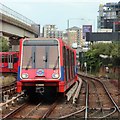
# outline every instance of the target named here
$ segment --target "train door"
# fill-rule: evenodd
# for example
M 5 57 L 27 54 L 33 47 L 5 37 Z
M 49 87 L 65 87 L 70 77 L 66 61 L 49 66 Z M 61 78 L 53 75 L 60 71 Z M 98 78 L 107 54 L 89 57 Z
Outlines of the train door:
M 14 55 L 10 54 L 8 56 L 8 67 L 9 69 L 13 69 L 13 56 Z

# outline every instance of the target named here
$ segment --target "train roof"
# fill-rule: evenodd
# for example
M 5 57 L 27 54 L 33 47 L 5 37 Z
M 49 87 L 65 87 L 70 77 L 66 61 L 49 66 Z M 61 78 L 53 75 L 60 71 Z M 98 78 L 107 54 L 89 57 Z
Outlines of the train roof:
M 11 54 L 15 54 L 19 52 L 11 51 L 9 52 L 0 52 L 0 56 L 1 55 L 5 54 L 3 55 Z
M 60 42 L 64 43 L 64 45 L 68 47 L 70 49 L 74 51 L 77 51 L 71 47 L 60 38 L 49 38 L 41 37 L 39 38 L 27 38 L 21 39 L 22 41 L 25 40 L 58 40 Z
M 22 38 L 21 40 L 55 40 L 62 41 L 62 39 L 56 38 L 50 38 L 41 37 L 37 38 L 23 38 L 25 39 Z

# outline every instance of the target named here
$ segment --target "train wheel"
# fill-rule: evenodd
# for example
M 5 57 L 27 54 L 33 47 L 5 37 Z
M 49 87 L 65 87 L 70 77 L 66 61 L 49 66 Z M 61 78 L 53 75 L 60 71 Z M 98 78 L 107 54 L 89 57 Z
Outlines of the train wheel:
M 52 102 L 56 99 L 57 95 L 57 91 L 56 87 L 52 87 L 46 86 L 44 89 L 44 97 L 45 101 Z

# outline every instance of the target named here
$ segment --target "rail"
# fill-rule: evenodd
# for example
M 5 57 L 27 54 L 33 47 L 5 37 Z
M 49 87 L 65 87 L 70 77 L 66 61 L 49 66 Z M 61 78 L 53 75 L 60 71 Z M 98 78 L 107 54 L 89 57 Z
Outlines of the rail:
M 2 118 L 2 120 L 4 120 L 10 118 L 16 114 L 18 112 L 23 109 L 27 106 L 29 105 L 26 103 L 23 104 L 19 107 L 15 109 L 15 110 L 11 112 L 7 115 Z
M 107 94 L 114 105 L 118 111 L 119 113 L 120 111 L 120 110 L 118 106 L 110 94 L 105 84 L 103 84 L 103 82 L 96 78 L 91 78 L 98 81 L 99 81 L 103 86 Z
M 86 103 L 85 116 L 85 120 L 89 119 L 88 118 L 88 104 L 89 100 L 88 102 L 89 98 L 89 87 L 88 83 L 84 80 L 84 81 L 86 84 L 86 102 L 84 103 Z
M 103 82 L 98 80 L 99 79 L 95 79 L 97 80 L 100 82 L 101 82 L 102 86 L 103 85 L 106 92 L 114 105 L 118 111 L 119 113 L 120 111 L 120 110 L 118 106 L 115 102 L 114 100 L 107 89 L 105 84 L 103 84 Z
M 43 115 L 41 118 L 41 120 L 46 119 L 48 117 L 58 104 L 58 100 L 56 100 L 50 107 Z
M 37 108 L 43 103 L 41 102 L 36 106 L 28 113 L 27 114 L 24 118 L 23 116 L 23 119 L 27 118 L 32 112 L 33 114 L 33 111 L 37 110 Z
M 100 112 L 102 112 L 103 116 L 104 114 L 103 108 L 102 110 L 103 105 L 100 100 L 97 88 L 94 82 L 93 81 L 89 81 L 93 83 L 91 84 L 93 84 L 96 95 L 96 96 L 98 100 L 98 102 L 97 102 L 100 107 L 100 109 L 95 112 L 94 113 L 89 115 L 89 116 L 93 115 L 92 116 L 97 113 Z

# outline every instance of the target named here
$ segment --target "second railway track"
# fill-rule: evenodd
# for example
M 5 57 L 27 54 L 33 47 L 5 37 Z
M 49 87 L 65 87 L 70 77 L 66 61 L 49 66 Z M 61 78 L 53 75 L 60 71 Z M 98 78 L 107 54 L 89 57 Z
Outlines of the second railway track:
M 118 112 L 120 112 L 119 109 L 118 103 L 116 103 L 114 99 L 116 99 L 115 97 L 113 100 L 113 98 L 108 90 L 106 86 L 101 80 L 94 78 L 93 77 L 80 74 L 79 75 L 82 79 L 86 80 L 86 81 L 89 85 L 89 110 L 88 115 L 89 113 L 89 118 L 100 118 L 100 119 L 109 117 L 115 113 Z M 91 87 L 91 91 L 90 89 Z

